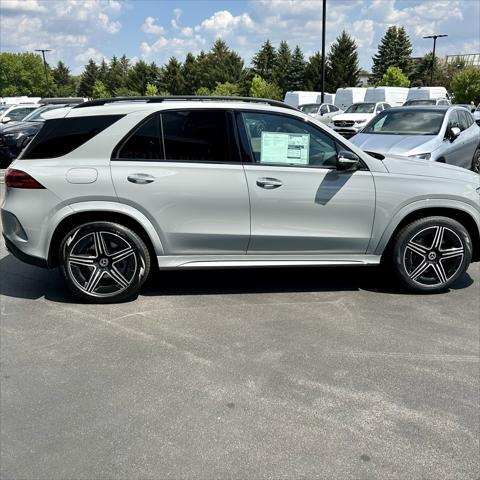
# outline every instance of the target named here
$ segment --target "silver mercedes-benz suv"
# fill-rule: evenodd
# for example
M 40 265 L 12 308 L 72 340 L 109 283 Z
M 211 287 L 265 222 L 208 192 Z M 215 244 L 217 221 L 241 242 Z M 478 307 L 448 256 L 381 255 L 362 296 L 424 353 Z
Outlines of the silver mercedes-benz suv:
M 279 266 L 376 265 L 382 261 L 391 266 L 405 286 L 420 292 L 432 292 L 447 288 L 465 273 L 471 261 L 480 259 L 480 176 L 454 166 L 404 158 L 370 156 L 313 118 L 282 103 L 262 99 L 190 97 L 134 97 L 90 101 L 67 110 L 52 110 L 42 129 L 5 174 L 6 192 L 1 211 L 4 237 L 8 250 L 23 261 L 50 268 L 59 266 L 70 289 L 83 300 L 94 302 L 113 302 L 136 296 L 151 269 Z

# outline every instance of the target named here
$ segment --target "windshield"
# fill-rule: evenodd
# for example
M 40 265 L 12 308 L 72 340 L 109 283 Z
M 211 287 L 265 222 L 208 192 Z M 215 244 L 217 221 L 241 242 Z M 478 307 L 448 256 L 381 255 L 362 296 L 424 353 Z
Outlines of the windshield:
M 0 106 L 0 113 L 1 113 L 8 109 L 10 107 L 6 106 Z
M 24 118 L 23 121 L 28 122 L 45 122 L 45 118 L 43 116 L 44 113 L 51 110 L 64 107 L 64 105 L 55 105 L 53 106 L 46 106 L 35 110 Z
M 375 103 L 356 103 L 358 104 L 353 104 L 346 109 L 345 113 L 373 113 L 375 108 Z
M 404 103 L 404 106 L 425 105 L 436 105 L 436 100 L 411 100 Z
M 319 104 L 307 104 L 299 106 L 299 109 L 303 112 L 308 114 L 317 113 L 320 106 Z
M 439 110 L 439 111 L 434 110 L 430 111 L 420 110 L 416 111 L 412 110 L 389 110 L 383 112 L 378 116 L 369 124 L 365 128 L 361 133 L 393 135 L 437 135 L 441 128 L 446 111 Z

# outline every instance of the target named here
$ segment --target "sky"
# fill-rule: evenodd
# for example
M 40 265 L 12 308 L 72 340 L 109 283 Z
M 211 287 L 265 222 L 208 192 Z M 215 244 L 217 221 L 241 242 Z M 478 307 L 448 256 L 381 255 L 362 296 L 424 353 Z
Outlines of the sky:
M 74 74 L 79 74 L 90 57 L 97 61 L 125 54 L 134 61 L 142 60 L 163 64 L 173 55 L 182 61 L 188 51 L 198 54 L 201 50 L 208 51 L 216 38 L 222 38 L 250 64 L 251 57 L 268 38 L 276 47 L 281 40 L 287 40 L 292 48 L 298 44 L 307 57 L 321 48 L 322 0 L 29 0 L 0 0 L 0 52 L 23 52 L 41 48 L 53 49 L 47 55 L 47 61 L 53 65 L 59 60 L 64 61 Z M 480 0 L 327 0 L 327 48 L 344 29 L 354 37 L 358 46 L 360 66 L 369 70 L 378 44 L 389 25 L 405 26 L 413 45 L 413 56 L 420 56 L 432 50 L 432 41 L 421 38 L 433 33 L 450 35 L 437 41 L 437 55 L 480 53 Z

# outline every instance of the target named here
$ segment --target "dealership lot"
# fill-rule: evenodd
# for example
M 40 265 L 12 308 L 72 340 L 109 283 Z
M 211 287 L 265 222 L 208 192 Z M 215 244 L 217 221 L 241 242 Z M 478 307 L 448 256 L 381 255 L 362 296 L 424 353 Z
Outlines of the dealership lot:
M 105 306 L 77 304 L 69 295 L 59 275 L 20 263 L 6 251 L 2 240 L 0 262 L 1 350 L 1 477 L 6 479 L 189 478 L 474 478 L 480 466 L 478 456 L 479 329 L 478 324 L 480 268 L 477 262 L 449 293 L 427 296 L 406 294 L 376 269 L 299 269 L 175 272 L 164 273 L 146 286 L 137 301 Z

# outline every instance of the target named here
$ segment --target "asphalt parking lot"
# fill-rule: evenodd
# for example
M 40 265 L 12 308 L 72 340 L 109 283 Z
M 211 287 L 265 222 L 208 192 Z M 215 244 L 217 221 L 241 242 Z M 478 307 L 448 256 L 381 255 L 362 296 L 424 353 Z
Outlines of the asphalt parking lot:
M 188 478 L 461 479 L 473 479 L 479 476 L 479 264 L 475 264 L 450 292 L 431 296 L 406 294 L 376 269 L 287 269 L 165 272 L 148 283 L 136 301 L 111 306 L 78 305 L 68 294 L 57 271 L 47 271 L 22 264 L 7 253 L 2 240 L 0 254 L 1 361 L 1 479 L 107 479 Z

